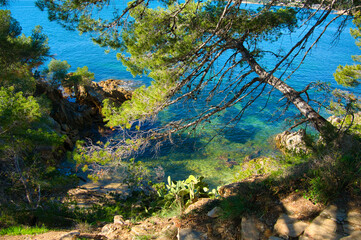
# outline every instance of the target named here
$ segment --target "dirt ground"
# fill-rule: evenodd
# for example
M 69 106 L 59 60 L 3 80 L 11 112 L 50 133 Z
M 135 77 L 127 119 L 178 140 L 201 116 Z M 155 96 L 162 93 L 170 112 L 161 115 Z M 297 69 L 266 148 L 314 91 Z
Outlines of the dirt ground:
M 68 233 L 69 232 L 57 231 L 49 231 L 49 232 L 37 235 L 27 235 L 9 236 L 0 236 L 0 240 L 58 240 L 64 235 Z

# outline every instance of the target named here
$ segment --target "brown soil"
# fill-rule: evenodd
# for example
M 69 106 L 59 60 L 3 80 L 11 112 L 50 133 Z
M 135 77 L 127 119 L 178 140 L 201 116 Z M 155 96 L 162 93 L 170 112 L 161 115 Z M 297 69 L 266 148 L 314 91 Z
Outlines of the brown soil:
M 0 240 L 58 240 L 68 232 L 60 231 L 49 231 L 49 232 L 41 234 L 35 235 L 27 235 L 9 236 L 0 236 Z

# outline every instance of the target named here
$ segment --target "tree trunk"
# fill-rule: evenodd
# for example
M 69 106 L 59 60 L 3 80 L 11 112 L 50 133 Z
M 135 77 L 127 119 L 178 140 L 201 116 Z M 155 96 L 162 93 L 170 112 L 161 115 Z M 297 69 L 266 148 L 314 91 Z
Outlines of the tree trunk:
M 259 77 L 263 81 L 272 86 L 281 92 L 289 101 L 293 103 L 304 117 L 310 122 L 311 122 L 315 129 L 324 137 L 326 141 L 331 140 L 335 137 L 335 127 L 330 123 L 309 105 L 300 95 L 300 93 L 278 78 L 269 73 L 260 66 L 246 48 L 241 44 L 238 48 L 244 58 L 252 69 Z

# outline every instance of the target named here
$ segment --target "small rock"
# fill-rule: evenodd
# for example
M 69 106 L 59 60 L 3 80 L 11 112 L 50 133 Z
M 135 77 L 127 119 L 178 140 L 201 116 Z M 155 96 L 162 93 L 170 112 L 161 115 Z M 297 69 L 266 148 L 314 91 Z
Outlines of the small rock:
M 301 235 L 304 231 L 308 224 L 306 223 L 293 218 L 285 214 L 282 214 L 278 219 L 274 227 L 275 231 L 280 235 L 282 236 L 286 236 L 295 238 Z
M 212 218 L 216 218 L 220 216 L 222 213 L 223 211 L 220 207 L 216 207 L 212 209 L 212 210 L 207 213 L 207 217 L 208 216 Z
M 125 224 L 123 217 L 124 216 L 119 215 L 115 215 L 117 216 L 114 216 L 114 224 L 121 224 L 121 225 Z
M 101 233 L 103 235 L 107 235 L 117 230 L 117 227 L 113 224 L 107 224 L 102 228 Z
M 80 235 L 80 232 L 78 231 L 75 231 L 67 233 L 60 238 L 60 240 L 75 240 L 78 238 L 76 237 Z
M 257 229 L 257 224 L 254 218 L 249 218 L 243 217 L 242 220 L 241 224 L 242 238 L 244 240 L 249 240 L 260 239 L 260 232 L 258 228 Z
M 189 228 L 185 228 L 187 229 L 179 229 L 178 234 L 178 240 L 205 240 L 206 238 L 203 233 L 199 232 Z
M 195 202 L 190 205 L 185 209 L 184 214 L 187 214 L 194 210 L 195 211 L 197 211 L 203 208 L 209 204 L 210 204 L 214 201 L 212 199 L 206 198 L 201 198 L 199 199 Z

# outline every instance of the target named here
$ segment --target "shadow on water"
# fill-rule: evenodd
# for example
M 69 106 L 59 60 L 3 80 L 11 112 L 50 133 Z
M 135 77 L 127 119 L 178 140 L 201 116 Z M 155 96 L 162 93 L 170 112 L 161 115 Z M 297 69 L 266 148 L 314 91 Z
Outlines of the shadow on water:
M 240 170 L 240 164 L 246 158 L 255 158 L 273 151 L 266 139 L 262 139 L 256 138 L 257 134 L 263 130 L 253 125 L 242 125 L 242 127 L 227 128 L 222 134 L 214 135 L 214 130 L 206 130 L 197 135 L 191 137 L 178 135 L 174 137 L 172 143 L 168 141 L 164 143 L 156 153 L 152 147 L 145 150 L 143 154 L 137 156 L 135 160 L 144 162 L 150 168 L 161 166 L 165 172 L 165 176 L 172 176 L 172 179 L 177 180 L 185 179 L 191 174 L 197 176 L 204 176 L 209 184 L 213 187 L 233 181 L 236 172 Z
M 224 132 L 224 137 L 229 141 L 237 143 L 244 144 L 246 143 L 255 137 L 257 133 L 258 132 L 262 130 L 259 127 L 249 124 L 245 125 L 241 125 L 243 126 L 240 128 L 239 127 L 227 128 Z

